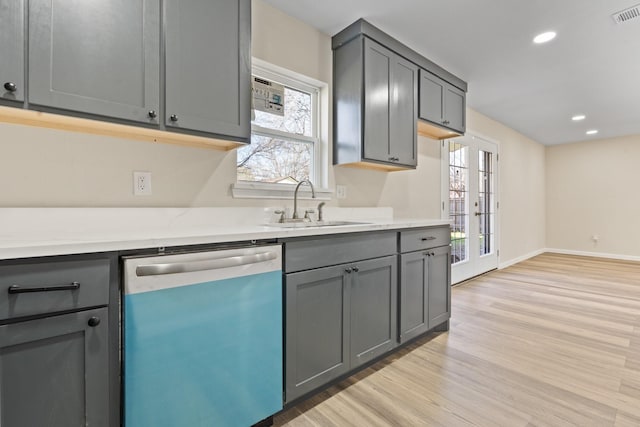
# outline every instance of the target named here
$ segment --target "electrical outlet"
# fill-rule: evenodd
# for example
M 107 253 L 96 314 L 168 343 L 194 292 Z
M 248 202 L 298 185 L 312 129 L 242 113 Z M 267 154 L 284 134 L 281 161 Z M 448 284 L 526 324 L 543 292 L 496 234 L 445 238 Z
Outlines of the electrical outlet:
M 343 185 L 337 185 L 336 188 L 336 195 L 337 199 L 346 199 L 347 195 L 347 187 Z
M 151 177 L 151 172 L 133 172 L 133 189 L 134 195 L 139 196 L 147 196 L 152 194 Z

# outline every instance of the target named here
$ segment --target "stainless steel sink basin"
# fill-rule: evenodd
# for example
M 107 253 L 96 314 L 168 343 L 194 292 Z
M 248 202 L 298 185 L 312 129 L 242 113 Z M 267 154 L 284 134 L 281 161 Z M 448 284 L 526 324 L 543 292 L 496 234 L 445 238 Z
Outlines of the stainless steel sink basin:
M 366 222 L 348 221 L 319 221 L 315 222 L 312 221 L 308 222 L 296 222 L 274 223 L 270 223 L 266 224 L 267 226 L 285 228 L 303 228 L 318 227 L 339 226 L 358 225 L 371 224 Z

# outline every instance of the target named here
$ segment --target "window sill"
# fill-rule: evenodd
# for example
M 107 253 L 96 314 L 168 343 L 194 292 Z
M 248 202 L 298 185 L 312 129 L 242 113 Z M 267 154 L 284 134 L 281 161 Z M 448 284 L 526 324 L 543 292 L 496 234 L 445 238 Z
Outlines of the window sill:
M 246 199 L 281 199 L 290 200 L 294 198 L 295 185 L 291 184 L 276 184 L 244 182 L 239 182 L 231 185 L 231 193 L 233 198 Z M 316 188 L 315 191 L 316 196 L 314 200 L 331 200 L 333 193 L 330 189 Z M 305 185 L 300 187 L 298 194 L 298 199 L 303 200 L 312 199 L 309 186 Z

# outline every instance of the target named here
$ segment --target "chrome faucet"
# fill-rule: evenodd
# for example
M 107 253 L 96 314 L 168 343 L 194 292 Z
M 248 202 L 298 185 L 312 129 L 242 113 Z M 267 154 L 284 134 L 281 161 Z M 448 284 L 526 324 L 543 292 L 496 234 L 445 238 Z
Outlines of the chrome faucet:
M 299 219 L 298 213 L 297 210 L 297 199 L 299 187 L 303 184 L 306 183 L 310 186 L 312 194 L 312 198 L 315 198 L 315 191 L 313 185 L 310 181 L 305 179 L 305 180 L 300 181 L 297 185 L 294 192 L 294 205 L 292 219 Z

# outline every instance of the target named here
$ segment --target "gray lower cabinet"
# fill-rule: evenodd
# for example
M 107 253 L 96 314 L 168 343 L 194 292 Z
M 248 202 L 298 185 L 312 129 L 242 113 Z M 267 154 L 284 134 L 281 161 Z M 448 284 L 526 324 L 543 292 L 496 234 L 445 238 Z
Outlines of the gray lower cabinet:
M 349 287 L 351 278 L 346 272 L 344 266 L 333 266 L 286 275 L 285 376 L 285 395 L 288 402 L 313 390 L 349 371 Z
M 21 0 L 0 0 L 0 27 L 2 34 L 0 38 L 0 100 L 24 101 L 24 55 L 24 2 Z
M 4 427 L 41 426 L 53 427 L 88 426 L 113 427 L 119 424 L 118 290 L 118 274 L 117 259 L 114 254 L 93 254 L 0 261 L 0 425 Z
M 349 300 L 350 304 L 350 367 L 355 368 L 386 353 L 396 346 L 397 298 L 397 256 L 391 256 L 383 258 L 358 262 L 346 269 L 352 277 Z
M 334 156 L 334 164 L 343 164 L 367 162 L 404 168 L 414 168 L 417 163 L 417 89 L 418 67 L 375 41 L 362 36 L 334 49 L 334 137 L 335 141 Z
M 397 345 L 397 233 L 393 232 L 297 240 L 285 243 L 285 358 L 285 401 L 289 403 L 298 398 L 320 388 L 331 381 L 388 352 Z
M 449 226 L 436 228 L 410 231 L 400 233 L 401 251 L 406 253 L 400 254 L 400 301 L 399 306 L 400 314 L 399 339 L 402 344 L 448 321 L 451 314 L 450 263 Z
M 73 426 L 109 426 L 109 400 L 107 396 L 109 386 L 108 341 L 107 337 L 109 325 L 107 307 L 0 326 L 0 367 L 1 371 L 0 412 L 0 424 L 7 427 L 34 426 L 68 427 Z M 91 319 L 100 319 L 99 324 L 92 326 L 95 322 Z
M 460 134 L 464 134 L 466 127 L 465 119 L 466 115 L 466 96 L 465 92 L 442 79 L 424 70 L 420 70 L 419 99 L 419 116 L 420 118 L 438 126 L 450 129 Z
M 227 0 L 167 0 L 165 4 L 166 70 L 165 80 L 166 88 L 166 101 L 165 122 L 167 129 L 207 132 L 248 142 L 250 135 L 250 90 L 251 58 L 250 45 L 251 5 L 250 0 L 231 1 Z
M 29 103 L 33 105 L 90 114 L 136 122 L 157 124 L 160 99 L 160 0 L 96 0 L 82 2 L 63 0 L 30 0 L 28 13 L 29 31 Z

